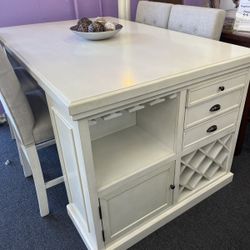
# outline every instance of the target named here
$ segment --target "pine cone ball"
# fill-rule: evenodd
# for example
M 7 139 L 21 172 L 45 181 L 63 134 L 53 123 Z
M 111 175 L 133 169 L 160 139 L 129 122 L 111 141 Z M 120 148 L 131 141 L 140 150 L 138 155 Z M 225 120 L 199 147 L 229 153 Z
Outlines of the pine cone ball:
M 118 30 L 124 27 L 120 24 L 115 24 L 115 29 Z
M 105 25 L 106 21 L 105 18 L 101 17 L 97 17 L 97 19 L 96 17 L 94 21 L 97 22 L 101 23 L 101 24 Z
M 95 22 L 95 26 L 96 32 L 101 32 L 105 31 L 104 25 L 103 24 L 99 22 Z
M 85 23 L 82 23 L 78 25 L 78 31 L 83 32 L 88 32 L 88 29 L 89 25 Z
M 105 31 L 104 25 L 98 22 L 95 22 L 91 23 L 88 27 L 88 32 L 101 32 Z
M 115 24 L 111 22 L 106 22 L 104 26 L 105 27 L 105 31 L 114 31 L 116 28 Z
M 94 24 L 93 23 L 89 25 L 88 28 L 88 32 L 95 32 Z
M 93 22 L 91 20 L 85 17 L 83 18 L 81 18 L 78 22 L 77 24 L 79 25 L 84 24 L 89 25 Z

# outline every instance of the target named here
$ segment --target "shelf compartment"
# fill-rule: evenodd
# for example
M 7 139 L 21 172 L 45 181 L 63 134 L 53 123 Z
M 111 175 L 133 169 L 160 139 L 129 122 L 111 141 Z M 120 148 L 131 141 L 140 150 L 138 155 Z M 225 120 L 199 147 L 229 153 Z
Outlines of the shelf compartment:
M 203 147 L 202 146 L 202 150 L 206 153 L 208 153 L 213 147 L 216 142 L 212 142 L 214 143 L 211 143 Z
M 204 175 L 204 177 L 210 180 L 212 177 L 213 179 L 213 177 L 220 168 L 220 166 L 215 163 L 213 163 L 209 168 Z
M 210 158 L 206 157 L 203 161 L 201 165 L 199 166 L 198 170 L 203 176 L 209 167 L 210 167 L 213 162 Z
M 97 183 L 98 190 L 104 187 L 116 182 L 121 179 L 125 178 L 151 166 L 153 166 L 169 158 L 174 156 L 173 150 L 168 148 L 144 130 L 137 126 L 133 126 L 128 128 L 96 140 L 92 141 L 92 147 Z
M 156 96 L 138 103 L 133 103 L 129 105 L 88 118 L 91 123 L 89 127 L 90 135 L 92 146 L 93 162 L 96 175 L 96 184 L 99 194 L 110 188 L 120 185 L 141 174 L 145 171 L 153 171 L 160 164 L 169 160 L 175 160 L 176 150 L 176 140 L 178 112 L 180 101 L 180 93 L 173 93 L 176 95 L 166 96 Z
M 218 140 L 208 153 L 209 156 L 214 159 L 217 157 L 223 148 L 223 145 L 219 143 L 219 142 Z
M 185 164 L 182 163 L 180 169 L 180 174 L 182 174 L 186 167 Z
M 228 153 L 226 149 L 223 149 L 220 154 L 215 158 L 217 159 L 215 159 L 218 164 L 222 166 L 224 161 L 225 161 L 228 155 Z
M 180 181 L 180 185 L 185 186 L 186 186 L 186 185 L 189 181 L 195 172 L 196 171 L 194 171 L 191 169 L 187 167 L 186 167 L 181 176 Z
M 196 151 L 195 151 L 191 153 L 182 157 L 182 161 L 186 164 L 188 164 L 193 157 L 196 153 Z
M 206 156 L 201 152 L 199 151 L 197 151 L 195 155 L 196 156 L 193 156 L 191 160 L 190 160 L 188 164 L 191 166 L 192 166 L 193 169 L 198 169 L 198 168 L 203 160 L 204 160 Z
M 203 176 L 197 173 L 195 173 L 190 180 L 188 184 L 187 186 L 186 184 L 186 188 L 188 188 L 190 190 L 194 190 L 197 186 L 203 177 Z

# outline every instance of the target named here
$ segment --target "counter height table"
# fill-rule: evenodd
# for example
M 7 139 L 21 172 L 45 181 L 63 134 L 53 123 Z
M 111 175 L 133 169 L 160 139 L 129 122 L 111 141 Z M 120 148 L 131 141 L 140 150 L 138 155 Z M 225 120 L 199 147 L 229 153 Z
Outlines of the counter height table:
M 125 26 L 118 35 L 110 40 L 96 41 L 86 41 L 72 33 L 69 29 L 77 20 L 20 26 L 0 29 L 0 39 L 7 49 L 29 71 L 46 93 L 69 200 L 68 213 L 88 249 L 126 249 L 210 195 L 232 181 L 233 175 L 230 171 L 236 141 L 249 81 L 250 54 L 249 49 L 229 44 L 128 21 L 113 19 Z

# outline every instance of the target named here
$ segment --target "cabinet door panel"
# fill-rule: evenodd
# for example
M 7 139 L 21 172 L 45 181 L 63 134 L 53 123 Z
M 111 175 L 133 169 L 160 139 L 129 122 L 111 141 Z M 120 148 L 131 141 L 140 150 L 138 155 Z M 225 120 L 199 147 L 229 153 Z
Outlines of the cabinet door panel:
M 166 208 L 172 204 L 172 191 L 170 187 L 174 179 L 174 163 L 167 165 L 165 170 L 152 174 L 137 181 L 137 184 L 132 185 L 128 185 L 122 189 L 119 193 L 116 192 L 100 199 L 103 216 L 103 223 L 106 241 L 107 242 L 113 240 L 134 227 L 141 223 L 146 219 L 160 211 Z

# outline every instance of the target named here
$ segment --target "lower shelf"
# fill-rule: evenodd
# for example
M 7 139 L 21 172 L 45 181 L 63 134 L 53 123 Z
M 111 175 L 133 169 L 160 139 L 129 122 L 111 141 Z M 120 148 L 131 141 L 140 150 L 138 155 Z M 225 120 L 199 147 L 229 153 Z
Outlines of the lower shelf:
M 173 150 L 166 147 L 157 139 L 136 125 L 123 130 L 93 141 L 92 143 L 92 147 L 94 162 L 96 173 L 97 190 L 103 189 L 117 182 L 134 174 L 175 156 Z

